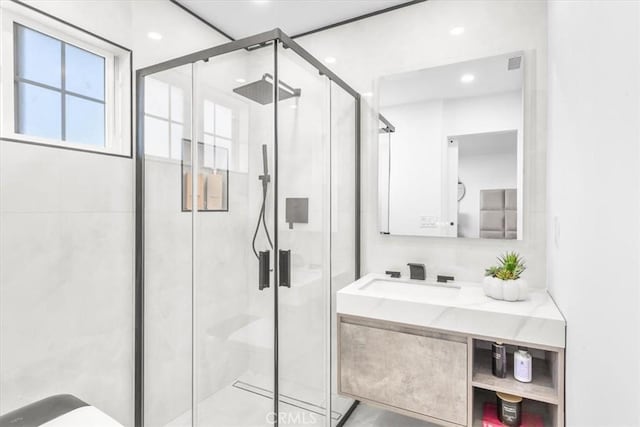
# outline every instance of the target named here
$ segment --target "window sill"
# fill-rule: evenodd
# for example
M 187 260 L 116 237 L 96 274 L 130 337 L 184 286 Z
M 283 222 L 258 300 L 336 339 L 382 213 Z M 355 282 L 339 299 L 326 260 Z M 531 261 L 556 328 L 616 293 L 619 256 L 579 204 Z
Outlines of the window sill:
M 73 144 L 56 143 L 55 141 L 39 140 L 34 138 L 24 137 L 17 135 L 10 135 L 8 136 L 1 136 L 0 141 L 20 143 L 58 149 L 62 149 L 81 152 L 131 159 L 133 158 L 131 147 L 128 154 L 119 153 L 102 149 L 92 149 L 92 147 Z

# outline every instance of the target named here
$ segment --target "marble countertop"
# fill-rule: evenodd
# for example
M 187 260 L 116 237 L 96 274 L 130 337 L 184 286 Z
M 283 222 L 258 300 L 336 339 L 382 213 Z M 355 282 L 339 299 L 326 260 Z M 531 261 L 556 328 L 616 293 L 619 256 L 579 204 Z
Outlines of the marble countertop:
M 381 274 L 368 274 L 337 292 L 337 313 L 347 315 L 351 315 L 473 335 L 560 348 L 565 348 L 565 319 L 546 290 L 532 290 L 525 301 L 511 302 L 495 300 L 484 295 L 481 284 L 455 282 L 456 288 L 450 284 L 429 285 L 423 281 L 413 281 L 402 279 L 393 279 Z

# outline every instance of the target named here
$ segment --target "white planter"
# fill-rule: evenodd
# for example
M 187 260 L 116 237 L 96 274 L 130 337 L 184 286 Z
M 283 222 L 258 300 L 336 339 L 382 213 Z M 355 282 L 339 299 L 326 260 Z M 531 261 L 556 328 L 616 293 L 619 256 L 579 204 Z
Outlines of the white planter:
M 485 295 L 495 299 L 509 301 L 513 301 L 526 300 L 528 293 L 528 287 L 524 279 L 510 280 L 503 280 L 488 276 L 483 279 L 483 288 Z

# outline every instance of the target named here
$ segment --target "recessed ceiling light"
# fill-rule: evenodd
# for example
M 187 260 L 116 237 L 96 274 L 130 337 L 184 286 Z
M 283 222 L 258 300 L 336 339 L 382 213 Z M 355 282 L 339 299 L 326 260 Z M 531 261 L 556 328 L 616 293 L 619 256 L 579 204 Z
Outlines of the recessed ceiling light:
M 161 40 L 163 36 L 160 33 L 151 31 L 147 33 L 148 38 L 154 40 Z
M 296 109 L 297 107 L 297 105 L 295 104 L 293 104 L 291 105 L 290 106 L 291 109 Z
M 328 64 L 332 64 L 336 62 L 336 58 L 334 57 L 329 56 L 329 57 L 324 58 L 324 62 Z
M 244 83 L 247 81 L 243 78 L 237 78 L 234 80 L 238 83 Z
M 365 97 L 369 97 L 373 96 L 373 93 L 371 92 L 366 92 L 362 93 L 362 96 Z
M 465 28 L 461 26 L 457 26 L 450 29 L 450 34 L 454 36 L 457 36 L 463 34 L 465 30 Z
M 460 79 L 462 83 L 469 83 L 473 81 L 474 81 L 475 77 L 473 74 L 466 74 L 462 75 L 461 79 Z
M 269 3 L 269 0 L 253 0 L 253 3 L 256 4 L 264 4 Z

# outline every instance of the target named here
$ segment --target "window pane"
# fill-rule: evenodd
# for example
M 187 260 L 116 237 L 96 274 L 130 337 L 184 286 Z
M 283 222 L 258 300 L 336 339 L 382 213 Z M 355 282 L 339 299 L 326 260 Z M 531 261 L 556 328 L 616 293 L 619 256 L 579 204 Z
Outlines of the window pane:
M 228 139 L 216 137 L 215 140 L 215 145 L 219 147 L 223 147 L 229 150 L 231 149 L 232 141 Z
M 231 138 L 232 136 L 232 110 L 223 106 L 217 105 L 215 107 L 215 134 L 222 137 Z
M 171 126 L 171 157 L 175 159 L 181 159 L 182 155 L 182 141 L 184 137 L 183 134 L 183 125 L 173 123 L 169 126 Z
M 171 92 L 171 120 L 180 123 L 184 123 L 183 110 L 184 110 L 183 105 L 183 90 L 177 87 L 171 86 L 170 90 Z
M 144 95 L 145 99 L 145 113 L 160 117 L 167 119 L 169 118 L 169 85 L 161 81 L 147 77 L 145 81 Z
M 210 101 L 205 100 L 204 103 L 203 120 L 204 132 L 212 134 L 214 131 L 214 104 Z
M 59 92 L 25 83 L 18 83 L 17 104 L 17 133 L 33 136 L 61 140 L 61 96 Z
M 104 104 L 76 97 L 68 94 L 66 97 L 66 141 L 74 142 L 89 145 L 104 147 L 105 143 L 105 117 Z
M 214 166 L 214 154 L 215 146 L 211 145 L 209 145 L 205 143 L 204 145 L 203 162 L 203 166 L 209 168 L 213 168 Z
M 71 45 L 65 44 L 65 80 L 66 90 L 104 101 L 105 75 L 105 62 L 104 58 L 84 50 Z
M 216 145 L 214 155 L 215 155 L 214 164 L 215 169 L 229 170 L 229 162 L 228 155 L 229 157 L 229 152 L 226 148 L 217 146 Z
M 19 77 L 58 88 L 61 88 L 61 53 L 62 45 L 60 41 L 22 26 L 16 24 L 17 32 L 16 49 L 17 73 Z
M 216 149 L 216 154 L 215 167 L 220 169 L 229 170 L 229 155 L 231 151 L 231 147 L 232 141 L 225 139 L 216 137 L 215 141 Z
M 145 119 L 144 134 L 145 154 L 169 158 L 169 123 L 166 121 L 157 119 L 152 117 L 146 116 Z

